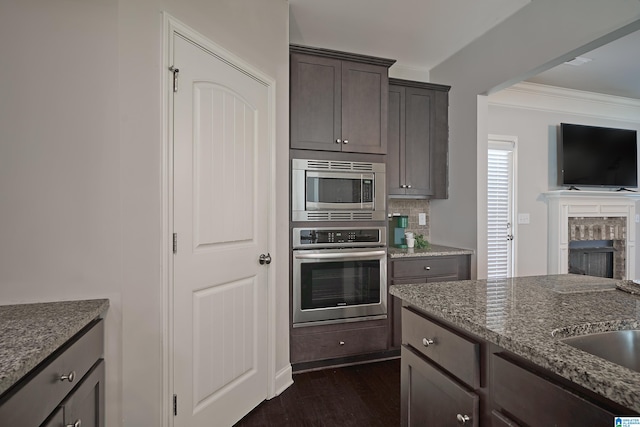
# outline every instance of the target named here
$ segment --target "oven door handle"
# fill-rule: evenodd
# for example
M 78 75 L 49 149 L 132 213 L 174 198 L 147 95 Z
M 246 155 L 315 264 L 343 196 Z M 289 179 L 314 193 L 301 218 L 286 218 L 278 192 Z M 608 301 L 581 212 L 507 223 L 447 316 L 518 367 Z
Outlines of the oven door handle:
M 386 250 L 380 250 L 378 251 L 364 251 L 360 252 L 338 253 L 326 253 L 306 254 L 295 253 L 294 257 L 298 259 L 339 259 L 343 260 L 357 258 L 369 258 L 378 256 L 382 256 L 386 255 Z

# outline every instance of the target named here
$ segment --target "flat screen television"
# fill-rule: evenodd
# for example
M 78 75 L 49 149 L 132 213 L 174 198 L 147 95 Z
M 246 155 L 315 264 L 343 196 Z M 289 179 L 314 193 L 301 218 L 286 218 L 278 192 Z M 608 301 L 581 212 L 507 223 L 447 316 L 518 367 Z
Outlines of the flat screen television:
M 637 130 L 609 128 L 565 123 L 560 123 L 558 146 L 558 175 L 559 185 L 573 187 L 599 187 L 634 188 L 638 186 L 637 177 Z

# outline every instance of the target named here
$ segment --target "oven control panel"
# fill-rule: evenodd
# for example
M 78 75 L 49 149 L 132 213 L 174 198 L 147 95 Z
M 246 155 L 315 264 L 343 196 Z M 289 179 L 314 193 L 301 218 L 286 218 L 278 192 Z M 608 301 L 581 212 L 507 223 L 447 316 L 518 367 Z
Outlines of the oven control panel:
M 382 246 L 386 245 L 386 229 L 383 227 L 370 227 L 366 228 L 294 228 L 293 233 L 293 248 L 308 247 L 320 247 L 343 246 L 348 247 L 371 246 Z

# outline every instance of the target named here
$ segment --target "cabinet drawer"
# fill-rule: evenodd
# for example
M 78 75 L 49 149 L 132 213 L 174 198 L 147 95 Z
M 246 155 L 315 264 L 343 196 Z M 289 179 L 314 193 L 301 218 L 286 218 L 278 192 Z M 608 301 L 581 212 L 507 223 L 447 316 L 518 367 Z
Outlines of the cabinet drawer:
M 446 370 L 466 384 L 475 389 L 480 386 L 479 367 L 479 354 L 480 348 L 479 344 L 444 327 L 404 307 L 402 317 L 403 344 L 408 344 L 425 356 Z
M 455 275 L 457 278 L 458 270 L 458 260 L 454 257 L 418 257 L 420 258 L 401 260 L 394 260 L 392 264 L 393 271 L 392 278 L 413 277 L 419 276 L 424 277 L 442 276 Z
M 401 363 L 402 405 L 401 426 L 452 426 L 461 425 L 478 427 L 479 423 L 479 396 L 464 387 L 422 358 L 409 347 L 401 346 Z
M 350 329 L 338 331 L 333 331 L 291 336 L 292 358 L 292 362 L 300 362 L 326 359 L 363 354 L 379 351 L 386 350 L 388 338 L 386 325 L 368 328 Z
M 614 418 L 613 414 L 548 380 L 507 360 L 500 354 L 493 354 L 491 362 L 492 379 L 491 384 L 495 404 L 521 422 L 532 427 L 539 426 L 574 426 L 585 425 L 602 426 L 611 425 Z
M 73 338 L 39 366 L 35 371 L 27 376 L 9 398 L 0 405 L 0 419 L 5 425 L 26 426 L 36 426 L 42 423 L 69 393 L 103 354 L 103 320 L 99 320 Z M 61 380 L 61 376 L 73 373 L 73 380 Z

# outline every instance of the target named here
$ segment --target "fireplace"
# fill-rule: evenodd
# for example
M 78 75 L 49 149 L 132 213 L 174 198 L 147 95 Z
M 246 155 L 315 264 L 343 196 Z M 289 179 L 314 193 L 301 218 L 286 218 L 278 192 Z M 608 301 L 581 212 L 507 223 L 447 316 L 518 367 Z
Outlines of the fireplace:
M 635 215 L 635 202 L 640 199 L 640 195 L 634 193 L 624 194 L 618 192 L 600 191 L 574 191 L 562 190 L 545 193 L 549 208 L 548 233 L 548 274 L 564 274 L 569 272 L 621 279 L 635 279 L 635 236 L 636 232 Z
M 578 274 L 619 279 L 624 279 L 626 275 L 626 251 L 627 225 L 626 217 L 568 217 L 569 240 L 568 272 Z
M 609 278 L 614 278 L 614 248 L 613 241 L 609 240 L 591 240 L 589 241 L 573 241 L 569 243 L 569 258 L 568 271 L 569 273 Z M 621 273 L 616 272 L 618 276 Z

